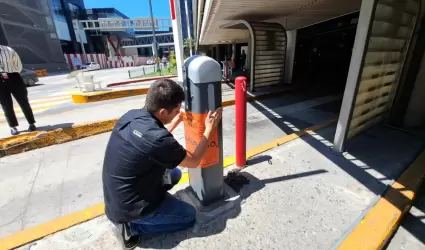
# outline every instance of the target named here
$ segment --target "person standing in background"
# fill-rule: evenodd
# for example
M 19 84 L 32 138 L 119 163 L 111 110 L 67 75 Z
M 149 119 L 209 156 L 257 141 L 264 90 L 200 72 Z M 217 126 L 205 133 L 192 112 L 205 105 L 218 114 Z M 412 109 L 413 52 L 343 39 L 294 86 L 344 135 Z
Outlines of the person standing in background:
M 240 67 L 243 71 L 246 61 L 246 57 L 245 50 L 242 50 L 242 53 L 240 57 Z
M 13 104 L 12 95 L 18 103 L 29 124 L 29 131 L 35 131 L 36 129 L 34 115 L 28 99 L 28 93 L 27 88 L 21 77 L 20 73 L 22 70 L 22 63 L 20 58 L 16 51 L 11 48 L 11 47 L 0 45 L 0 103 L 1 105 L 11 131 L 12 136 L 20 134 L 17 128 L 19 124 L 14 109 Z

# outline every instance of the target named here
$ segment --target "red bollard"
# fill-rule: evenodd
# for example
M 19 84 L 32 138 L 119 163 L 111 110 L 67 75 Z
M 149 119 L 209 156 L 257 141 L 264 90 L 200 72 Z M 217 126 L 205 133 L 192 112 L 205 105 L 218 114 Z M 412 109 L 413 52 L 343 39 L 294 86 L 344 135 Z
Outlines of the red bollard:
M 246 112 L 247 102 L 246 94 L 247 90 L 247 78 L 242 76 L 235 78 L 235 98 L 236 120 L 236 167 L 244 167 L 246 164 L 246 122 L 247 116 Z

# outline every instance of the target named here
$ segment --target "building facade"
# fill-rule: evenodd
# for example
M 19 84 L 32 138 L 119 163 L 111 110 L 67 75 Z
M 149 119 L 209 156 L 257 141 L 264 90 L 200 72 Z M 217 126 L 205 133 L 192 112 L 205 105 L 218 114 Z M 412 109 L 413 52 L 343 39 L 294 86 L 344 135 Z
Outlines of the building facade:
M 62 50 L 60 40 L 55 29 L 55 25 L 50 13 L 49 4 L 49 0 L 24 0 L 18 1 L 0 0 L 0 44 L 10 46 L 15 49 L 20 56 L 25 68 L 32 69 L 47 69 L 50 71 L 61 71 L 67 69 Z
M 86 32 L 82 29 L 81 25 L 76 20 L 83 20 L 87 19 L 83 0 L 50 0 L 50 9 L 58 37 L 60 39 L 62 48 L 64 53 L 68 54 L 75 53 L 82 53 L 83 51 L 82 45 L 84 44 L 84 49 L 87 51 L 92 51 L 93 49 L 90 45 Z

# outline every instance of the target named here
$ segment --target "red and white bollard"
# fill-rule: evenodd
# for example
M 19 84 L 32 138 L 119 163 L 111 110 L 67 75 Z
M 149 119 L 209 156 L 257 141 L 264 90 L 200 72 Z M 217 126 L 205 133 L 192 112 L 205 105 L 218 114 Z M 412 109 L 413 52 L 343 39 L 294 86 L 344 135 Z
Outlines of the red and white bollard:
M 236 125 L 236 167 L 244 167 L 246 164 L 246 135 L 247 113 L 246 115 L 247 103 L 246 93 L 247 91 L 247 77 L 240 76 L 235 79 L 235 93 Z

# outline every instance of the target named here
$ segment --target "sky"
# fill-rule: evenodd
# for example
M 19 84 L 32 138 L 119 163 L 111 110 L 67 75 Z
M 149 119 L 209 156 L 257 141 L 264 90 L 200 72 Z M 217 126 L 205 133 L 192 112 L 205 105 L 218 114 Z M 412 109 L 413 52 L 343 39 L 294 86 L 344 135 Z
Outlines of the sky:
M 115 8 L 124 14 L 131 18 L 142 17 L 150 17 L 149 3 L 148 0 L 88 0 L 84 0 L 86 8 Z M 159 18 L 170 18 L 170 13 L 169 0 L 151 0 L 152 2 L 153 13 L 154 17 Z

